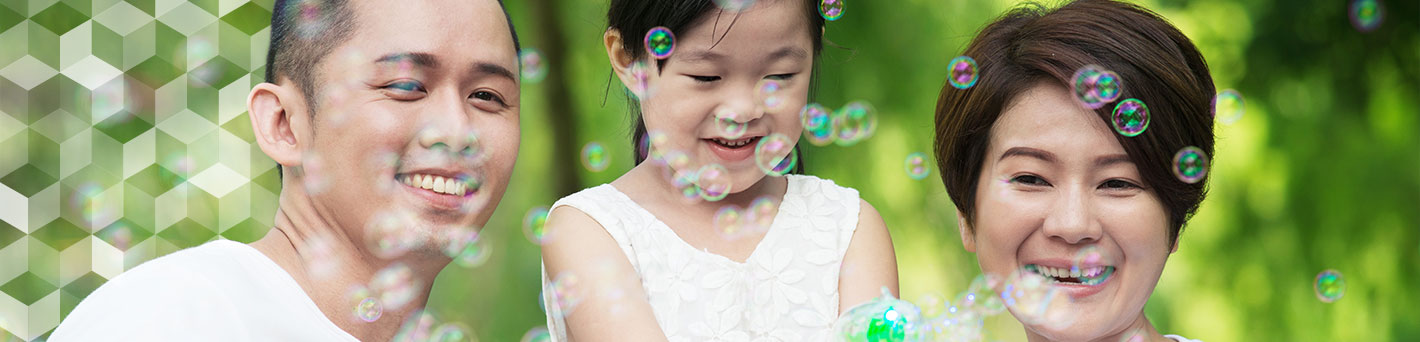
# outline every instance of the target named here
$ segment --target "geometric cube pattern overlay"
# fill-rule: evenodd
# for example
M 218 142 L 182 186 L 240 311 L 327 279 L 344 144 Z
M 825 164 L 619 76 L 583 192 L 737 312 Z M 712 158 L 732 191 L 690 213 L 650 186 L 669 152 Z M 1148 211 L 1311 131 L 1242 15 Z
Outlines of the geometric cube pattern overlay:
M 272 0 L 0 0 L 0 147 L 0 341 L 43 340 L 82 299 L 107 280 L 146 260 L 215 239 L 254 241 L 271 227 L 279 185 L 275 164 L 254 146 L 244 100 L 251 87 L 263 80 Z

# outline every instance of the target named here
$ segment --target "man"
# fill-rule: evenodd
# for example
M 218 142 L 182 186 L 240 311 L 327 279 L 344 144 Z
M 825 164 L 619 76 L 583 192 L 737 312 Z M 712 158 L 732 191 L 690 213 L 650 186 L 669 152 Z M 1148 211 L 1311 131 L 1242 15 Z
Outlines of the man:
M 51 341 L 312 341 L 391 340 L 404 321 L 424 305 L 436 274 L 472 242 L 503 196 L 519 145 L 519 89 L 516 35 L 498 0 L 408 1 L 276 0 L 266 82 L 253 87 L 247 103 L 257 145 L 283 168 L 283 185 L 273 230 L 251 245 L 219 240 L 161 257 L 131 270 L 103 285 L 76 307 L 52 335 Z

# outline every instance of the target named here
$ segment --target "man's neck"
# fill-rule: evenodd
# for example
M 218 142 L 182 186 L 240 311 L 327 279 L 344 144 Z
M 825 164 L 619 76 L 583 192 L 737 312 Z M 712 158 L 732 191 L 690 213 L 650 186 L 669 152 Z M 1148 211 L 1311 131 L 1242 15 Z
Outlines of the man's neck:
M 423 307 L 426 302 L 435 277 L 450 260 L 441 256 L 421 256 L 413 253 L 397 260 L 380 259 L 368 253 L 359 240 L 347 232 L 352 231 L 321 218 L 308 200 L 301 195 L 283 191 L 277 211 L 275 225 L 264 237 L 250 245 L 272 260 L 293 277 L 324 315 L 339 327 L 360 340 L 390 340 L 406 319 Z M 361 300 L 352 295 L 351 290 L 368 286 L 373 276 L 382 269 L 397 262 L 403 263 L 410 268 L 417 291 L 410 301 L 397 309 L 385 306 L 379 318 L 373 322 L 366 322 L 356 318 L 355 309 Z

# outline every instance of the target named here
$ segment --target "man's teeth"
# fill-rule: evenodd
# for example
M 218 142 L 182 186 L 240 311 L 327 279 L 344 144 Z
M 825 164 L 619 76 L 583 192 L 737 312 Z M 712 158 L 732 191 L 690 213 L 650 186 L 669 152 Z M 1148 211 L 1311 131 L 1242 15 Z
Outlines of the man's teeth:
M 728 140 L 720 138 L 714 138 L 713 140 L 718 143 L 730 147 L 735 148 L 747 145 L 754 138 L 745 138 L 734 140 Z
M 399 176 L 399 181 L 408 186 L 425 189 L 438 193 L 458 196 L 462 196 L 466 194 L 468 189 L 468 185 L 461 181 L 440 176 L 435 175 L 417 174 L 412 175 L 406 174 Z

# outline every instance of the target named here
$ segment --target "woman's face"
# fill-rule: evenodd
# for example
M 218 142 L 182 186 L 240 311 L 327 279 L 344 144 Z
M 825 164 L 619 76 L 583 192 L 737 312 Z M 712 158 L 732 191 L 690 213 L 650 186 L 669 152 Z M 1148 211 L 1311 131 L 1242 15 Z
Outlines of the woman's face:
M 1028 335 L 1055 340 L 1096 340 L 1120 334 L 1142 317 L 1142 309 L 1154 289 L 1170 252 L 1167 213 L 1157 194 L 1145 185 L 1139 171 L 1116 139 L 1113 132 L 1096 114 L 1075 103 L 1065 87 L 1044 81 L 1019 95 L 1006 109 L 991 130 L 991 136 L 977 186 L 974 231 L 962 228 L 963 243 L 969 251 L 976 253 L 983 272 L 1005 278 L 1016 270 L 1046 276 L 1045 289 L 1056 291 L 1060 300 L 1047 311 L 1065 315 L 1042 317 L 1050 319 L 1068 318 L 1070 325 L 1038 320 L 1017 307 L 1010 311 L 1026 325 Z M 1081 251 L 1097 250 L 1097 258 L 1079 261 Z M 1068 273 L 1077 265 L 1083 274 L 1074 278 Z
M 703 15 L 681 32 L 675 32 L 675 49 L 659 73 L 648 56 L 645 91 L 638 91 L 640 81 L 624 72 L 622 78 L 633 91 L 642 94 L 640 102 L 646 127 L 649 132 L 663 134 L 665 138 L 653 138 L 653 149 L 660 152 L 677 151 L 685 154 L 690 162 L 671 166 L 694 168 L 715 164 L 725 167 L 730 183 L 730 192 L 740 192 L 766 176 L 755 163 L 755 148 L 760 139 L 777 133 L 786 137 L 786 153 L 803 131 L 797 115 L 807 100 L 813 60 L 811 33 L 799 1 L 761 1 L 737 14 L 713 9 Z M 778 82 L 777 105 L 769 106 L 756 87 L 770 81 Z M 623 39 L 643 39 L 645 32 L 623 32 Z

